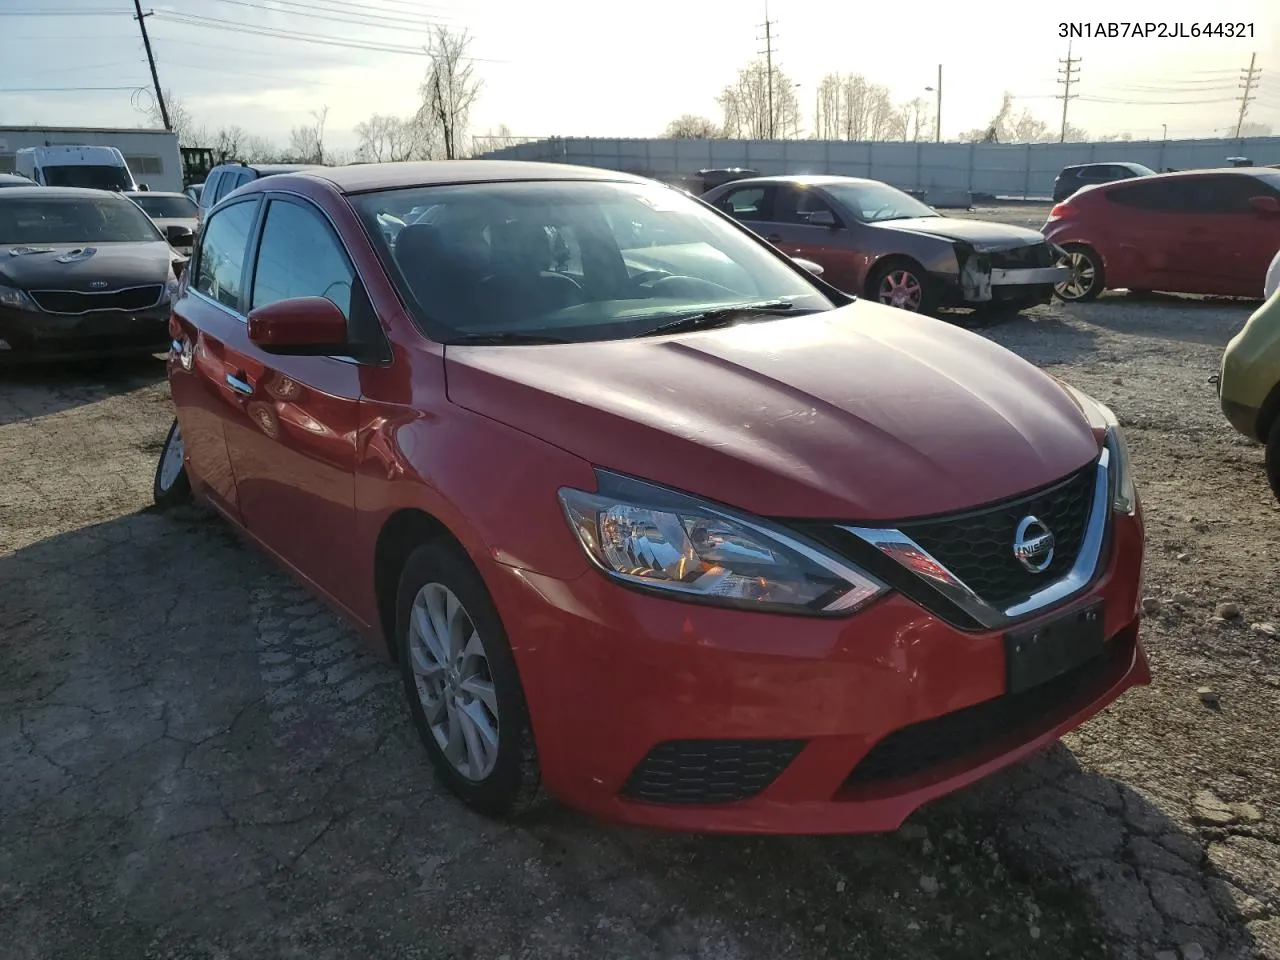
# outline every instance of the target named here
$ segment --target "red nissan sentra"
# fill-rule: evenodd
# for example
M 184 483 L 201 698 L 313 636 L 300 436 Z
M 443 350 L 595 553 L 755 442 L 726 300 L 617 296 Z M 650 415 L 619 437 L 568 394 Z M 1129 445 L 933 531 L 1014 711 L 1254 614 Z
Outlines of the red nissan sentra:
M 284 174 L 237 189 L 209 212 L 171 318 L 170 382 L 178 416 L 156 472 L 156 500 L 165 505 L 194 491 L 398 660 L 414 720 L 433 765 L 462 801 L 490 815 L 517 816 L 545 793 L 610 819 L 684 830 L 822 833 L 893 830 L 918 806 L 1018 760 L 1077 726 L 1150 673 L 1138 636 L 1143 527 L 1123 436 L 1110 410 L 983 338 L 945 323 L 844 296 L 727 217 L 674 189 L 639 177 L 568 166 L 479 161 L 366 165 Z

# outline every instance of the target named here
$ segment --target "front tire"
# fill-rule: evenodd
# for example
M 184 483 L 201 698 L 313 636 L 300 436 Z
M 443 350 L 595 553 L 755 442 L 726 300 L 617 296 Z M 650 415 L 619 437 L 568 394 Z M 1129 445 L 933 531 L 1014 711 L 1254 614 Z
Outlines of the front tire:
M 156 506 L 163 510 L 185 502 L 190 499 L 191 491 L 189 478 L 185 466 L 185 450 L 179 423 L 175 418 L 165 439 L 153 479 L 153 499 Z
M 431 542 L 413 551 L 401 573 L 396 603 L 396 641 L 401 672 L 413 722 L 439 778 L 450 791 L 472 809 L 489 816 L 515 820 L 535 810 L 543 800 L 540 771 L 532 728 L 518 672 L 502 622 L 482 580 L 462 550 L 446 542 Z
M 1055 293 L 1062 300 L 1068 302 L 1085 302 L 1095 300 L 1105 290 L 1105 277 L 1101 259 L 1095 251 L 1085 245 L 1071 245 L 1066 247 L 1068 264 L 1071 268 L 1071 275 L 1068 280 L 1055 285 Z
M 869 298 L 886 305 L 916 313 L 931 314 L 936 311 L 938 299 L 934 282 L 923 268 L 910 260 L 896 259 L 878 265 L 872 273 L 867 284 Z

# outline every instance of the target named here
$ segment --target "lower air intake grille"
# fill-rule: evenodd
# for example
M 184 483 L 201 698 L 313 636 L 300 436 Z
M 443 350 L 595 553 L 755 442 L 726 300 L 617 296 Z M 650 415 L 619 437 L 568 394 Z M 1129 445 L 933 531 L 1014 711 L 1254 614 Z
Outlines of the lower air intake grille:
M 1117 639 L 1106 653 L 1039 686 L 1014 695 L 1006 695 L 897 730 L 883 739 L 862 759 L 844 783 L 847 789 L 913 776 L 941 764 L 971 756 L 1011 735 L 1019 735 L 1024 743 L 1055 726 L 1081 706 L 1083 701 L 1096 695 L 1099 687 L 1118 678 L 1128 666 L 1134 644 Z
M 805 744 L 803 740 L 688 740 L 664 742 L 653 748 L 631 774 L 621 791 L 622 797 L 656 803 L 677 804 L 712 804 L 739 801 L 755 796 L 771 784 L 798 754 Z

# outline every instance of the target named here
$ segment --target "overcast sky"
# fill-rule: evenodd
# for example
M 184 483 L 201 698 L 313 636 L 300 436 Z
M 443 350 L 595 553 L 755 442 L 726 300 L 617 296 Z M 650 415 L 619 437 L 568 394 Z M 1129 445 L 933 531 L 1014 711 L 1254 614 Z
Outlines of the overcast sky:
M 601 0 L 427 0 L 172 0 L 144 5 L 163 87 L 173 90 L 199 122 L 214 127 L 233 124 L 280 141 L 313 110 L 329 106 L 327 143 L 340 149 L 354 146 L 353 126 L 373 112 L 408 114 L 416 107 L 429 20 L 470 31 L 476 70 L 485 81 L 470 132 L 480 135 L 505 122 L 516 135 L 658 136 L 673 117 L 691 111 L 719 119 L 714 97 L 763 46 L 764 5 L 734 0 L 659 0 L 609 4 Z M 811 123 L 815 85 L 828 72 L 862 73 L 904 101 L 927 93 L 943 64 L 943 136 L 948 138 L 989 121 L 1006 89 L 1052 126 L 1060 122 L 1058 59 L 1068 54 L 1057 28 L 1068 5 L 1076 18 L 1202 23 L 1219 11 L 1253 27 L 1254 39 L 1077 39 L 1073 54 L 1081 58 L 1077 100 L 1071 101 L 1069 120 L 1095 134 L 1130 132 L 1136 137 L 1209 136 L 1230 134 L 1237 118 L 1240 74 L 1254 51 L 1264 72 L 1247 119 L 1280 127 L 1280 4 L 1273 0 L 1237 0 L 1218 6 L 1195 0 L 1079 0 L 1075 4 L 922 0 L 910 4 L 821 0 L 772 0 L 776 61 L 799 86 L 805 126 Z M 0 0 L 0 125 L 138 126 L 146 119 L 136 105 L 150 78 L 130 0 Z M 123 89 L 49 90 L 66 87 Z

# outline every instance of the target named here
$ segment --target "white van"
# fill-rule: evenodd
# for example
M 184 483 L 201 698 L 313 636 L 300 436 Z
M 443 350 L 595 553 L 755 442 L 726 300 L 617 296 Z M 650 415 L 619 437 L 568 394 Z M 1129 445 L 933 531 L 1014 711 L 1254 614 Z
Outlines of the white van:
M 15 155 L 15 168 L 17 173 L 45 186 L 78 187 L 117 191 L 136 191 L 138 187 L 121 151 L 113 146 L 49 146 L 20 148 Z

